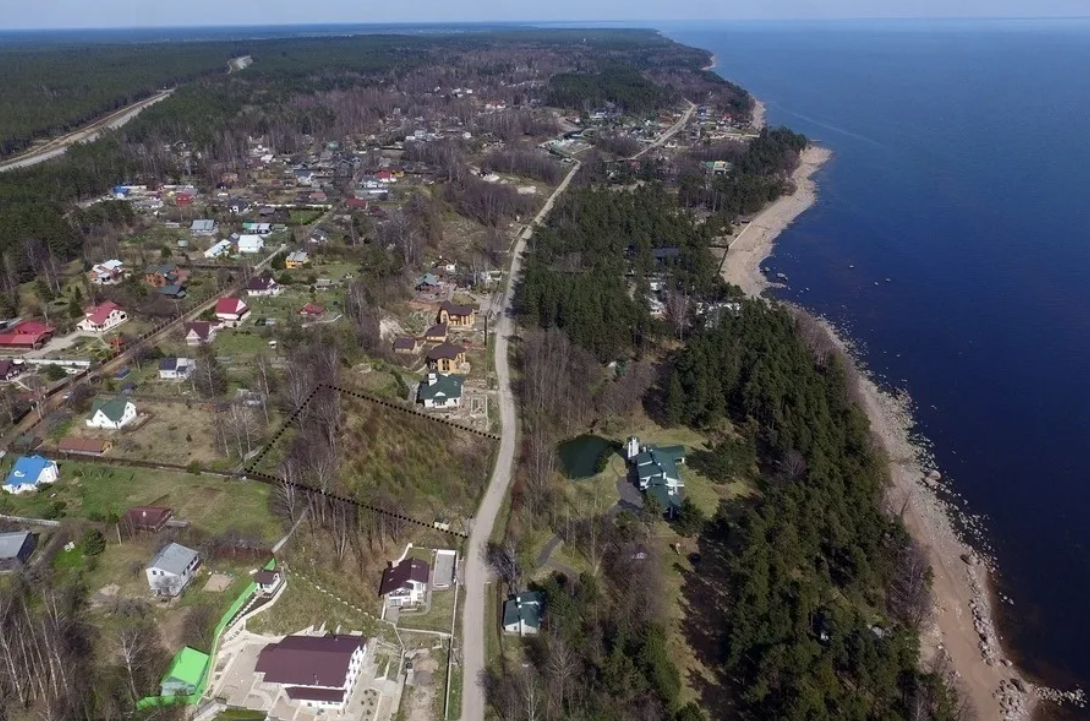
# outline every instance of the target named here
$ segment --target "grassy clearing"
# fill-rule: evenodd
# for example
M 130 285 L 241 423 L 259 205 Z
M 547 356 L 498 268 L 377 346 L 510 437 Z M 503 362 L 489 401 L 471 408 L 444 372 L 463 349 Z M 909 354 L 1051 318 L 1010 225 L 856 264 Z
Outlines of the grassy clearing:
M 57 483 L 37 493 L 18 496 L 4 495 L 0 500 L 0 509 L 18 515 L 41 517 L 53 515 L 57 504 L 63 504 L 60 517 L 75 517 L 102 520 L 119 517 L 134 506 L 155 505 L 173 508 L 176 518 L 189 521 L 194 528 L 215 535 L 233 528 L 271 543 L 281 535 L 280 522 L 270 514 L 268 504 L 270 487 L 258 483 L 166 471 L 120 468 L 92 462 L 67 461 L 60 464 L 60 478 Z
M 338 475 L 348 490 L 358 498 L 369 502 L 392 501 L 402 506 L 408 515 L 427 521 L 440 517 L 470 517 L 474 514 L 492 467 L 495 443 L 491 440 L 418 415 L 396 411 L 352 396 L 342 395 L 341 400 L 345 423 L 340 442 L 352 451 L 338 468 Z M 290 444 L 289 434 L 284 434 L 277 446 Z M 267 461 L 262 461 L 263 471 L 276 472 Z
M 433 591 L 431 595 L 431 606 L 427 613 L 401 613 L 398 623 L 399 628 L 432 630 L 449 633 L 451 628 L 451 620 L 455 602 L 456 590 L 453 588 L 448 590 Z
M 141 400 L 137 398 L 133 400 L 139 414 L 151 416 L 134 430 L 104 431 L 87 428 L 80 418 L 71 425 L 70 434 L 74 436 L 110 440 L 114 442 L 113 456 L 143 461 L 151 461 L 184 466 L 194 461 L 207 468 L 231 463 L 216 449 L 213 430 L 216 420 L 214 411 L 208 405 Z
M 333 631 L 339 628 L 343 631 L 362 631 L 366 634 L 373 635 L 384 633 L 387 627 L 372 617 L 357 611 L 320 590 L 308 580 L 289 576 L 287 587 L 275 605 L 246 622 L 248 629 L 255 633 L 277 635 L 297 633 L 307 627 L 325 625 L 327 630 Z

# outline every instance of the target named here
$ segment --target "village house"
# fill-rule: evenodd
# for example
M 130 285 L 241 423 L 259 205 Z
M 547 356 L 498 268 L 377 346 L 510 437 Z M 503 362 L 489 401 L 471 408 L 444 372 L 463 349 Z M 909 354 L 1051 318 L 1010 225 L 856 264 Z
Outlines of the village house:
M 445 323 L 438 323 L 425 331 L 424 337 L 427 342 L 440 343 L 447 341 L 448 337 L 448 325 Z
M 99 285 L 116 285 L 122 281 L 124 276 L 123 264 L 121 260 L 113 259 L 94 265 L 88 274 L 92 284 Z
M 26 531 L 17 531 L 15 532 L 0 533 L 0 572 L 17 571 L 25 565 L 35 549 L 37 541 L 34 535 Z
M 209 219 L 199 219 L 193 221 L 190 227 L 190 231 L 192 235 L 211 236 L 215 235 L 218 231 L 218 224 L 215 220 Z
M 457 271 L 457 263 L 452 260 L 441 257 L 436 261 L 434 267 L 436 271 L 448 274 L 455 274 Z
M 223 326 L 230 327 L 236 327 L 242 323 L 250 315 L 250 310 L 242 300 L 234 297 L 220 298 L 216 303 L 214 312 L 217 319 Z
M 97 457 L 101 457 L 108 451 L 112 444 L 109 440 L 104 440 L 74 436 L 66 436 L 59 441 L 58 445 L 58 449 L 61 453 L 77 455 L 84 455 Z
M 458 370 L 466 361 L 466 352 L 463 346 L 447 343 L 443 343 L 430 349 L 427 353 L 427 361 L 430 369 L 443 373 L 450 373 Z
M 258 276 L 254 276 L 247 282 L 246 289 L 247 295 L 251 297 L 275 297 L 280 295 L 283 291 L 283 287 L 272 277 Z
M 310 243 L 318 245 L 324 245 L 328 243 L 330 239 L 328 232 L 320 228 L 315 228 L 309 235 L 308 240 Z M 366 208 L 366 201 L 364 206 Z
M 255 234 L 243 234 L 238 237 L 237 242 L 237 249 L 240 254 L 255 254 L 260 253 L 264 250 L 265 240 L 263 236 Z
M 438 317 L 438 322 L 445 324 L 452 328 L 458 329 L 473 328 L 476 318 L 476 309 L 472 306 L 456 304 L 450 301 L 445 301 L 440 305 Z
M 680 489 L 684 486 L 678 466 L 684 464 L 686 450 L 680 446 L 661 447 L 650 445 L 641 445 L 634 435 L 626 443 L 626 457 L 633 470 L 639 489 L 657 500 L 668 515 L 674 515 L 680 509 L 682 500 Z
M 505 632 L 523 636 L 537 634 L 540 629 L 541 617 L 544 600 L 543 594 L 535 591 L 527 591 L 522 593 L 509 596 L 503 605 L 503 615 L 502 624 Z
M 414 558 L 406 558 L 395 565 L 391 564 L 383 572 L 379 590 L 379 595 L 385 597 L 387 603 L 393 607 L 416 606 L 423 602 L 427 594 L 430 571 L 428 564 L 422 560 Z
M 320 317 L 324 314 L 326 310 L 324 306 L 312 303 L 306 303 L 297 313 L 300 317 L 311 318 L 311 319 Z
M 417 400 L 425 409 L 433 409 L 454 408 L 460 406 L 464 380 L 462 376 L 450 374 L 442 374 L 430 372 L 424 381 L 418 385 Z
M 171 542 L 162 547 L 145 569 L 147 580 L 151 591 L 157 595 L 175 597 L 181 594 L 192 579 L 200 563 L 199 553 L 179 544 Z
M 362 669 L 367 649 L 367 640 L 360 636 L 288 636 L 277 642 L 266 646 L 260 651 L 254 671 L 261 676 L 261 683 L 279 685 L 290 700 L 308 708 L 338 711 L 345 709 Z
M 192 346 L 213 342 L 217 333 L 217 329 L 215 325 L 206 321 L 195 321 L 191 322 L 187 322 L 184 327 L 185 333 L 185 338 L 187 345 Z
M 260 222 L 247 222 L 243 224 L 243 229 L 245 233 L 263 236 L 270 234 L 272 231 L 272 226 L 270 223 Z
M 130 508 L 121 519 L 121 526 L 130 532 L 140 532 L 157 533 L 162 530 L 173 517 L 173 510 L 167 507 L 147 506 Z
M 21 456 L 16 460 L 12 470 L 3 482 L 3 490 L 8 493 L 18 494 L 36 491 L 43 485 L 55 483 L 59 476 L 58 466 L 55 461 L 49 460 L 39 455 Z
M 21 321 L 0 334 L 0 347 L 23 349 L 37 349 L 42 347 L 52 338 L 56 331 L 53 326 L 35 321 Z
M 415 354 L 419 349 L 419 344 L 416 339 L 408 336 L 400 336 L 393 341 L 393 351 L 397 354 Z
M 0 381 L 10 381 L 22 374 L 26 370 L 26 365 L 22 360 L 4 359 L 0 361 Z
M 235 198 L 230 200 L 227 206 L 229 211 L 233 214 L 244 214 L 250 209 L 250 205 L 247 200 L 239 198 Z
M 118 430 L 133 422 L 137 416 L 135 404 L 126 396 L 122 395 L 108 401 L 97 399 L 93 403 L 90 417 L 86 419 L 85 423 L 88 428 L 110 430 Z
M 284 579 L 283 575 L 279 569 L 263 569 L 258 571 L 254 576 L 254 581 L 257 586 L 257 590 L 261 595 L 271 596 L 275 594 L 284 583 Z
M 187 293 L 185 286 L 178 284 L 171 284 L 158 288 L 158 292 L 161 296 L 175 300 L 184 298 Z
M 229 256 L 233 247 L 229 240 L 224 239 L 217 242 L 203 252 L 204 258 L 211 259 Z
M 309 261 L 308 252 L 299 250 L 291 253 L 285 258 L 285 267 L 288 269 L 298 269 L 303 267 L 308 264 Z
M 167 357 L 160 360 L 158 370 L 160 380 L 187 380 L 196 368 L 196 362 L 192 359 L 180 357 Z
M 188 272 L 181 269 L 175 264 L 171 263 L 149 265 L 145 270 L 145 282 L 150 285 L 157 288 L 162 288 L 172 285 L 183 285 L 188 278 Z
M 110 301 L 98 305 L 85 308 L 85 318 L 77 324 L 77 328 L 86 332 L 99 333 L 106 332 L 129 320 L 127 313 L 118 305 Z

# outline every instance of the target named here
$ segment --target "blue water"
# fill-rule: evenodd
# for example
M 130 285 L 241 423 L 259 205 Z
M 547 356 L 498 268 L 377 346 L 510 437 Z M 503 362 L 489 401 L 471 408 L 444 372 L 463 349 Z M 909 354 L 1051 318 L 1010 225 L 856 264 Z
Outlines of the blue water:
M 1005 630 L 1026 669 L 1051 681 L 1090 686 L 1090 454 L 1090 95 L 1090 23 L 1085 21 L 721 25 L 666 28 L 672 38 L 716 53 L 721 74 L 742 84 L 768 103 L 768 118 L 819 139 L 837 154 L 819 176 L 820 202 L 781 237 L 770 268 L 791 278 L 785 296 L 838 321 L 861 342 L 866 363 L 890 382 L 911 392 L 922 432 L 932 440 L 939 465 L 973 512 L 983 514 L 1001 569 L 1001 585 L 1016 601 Z

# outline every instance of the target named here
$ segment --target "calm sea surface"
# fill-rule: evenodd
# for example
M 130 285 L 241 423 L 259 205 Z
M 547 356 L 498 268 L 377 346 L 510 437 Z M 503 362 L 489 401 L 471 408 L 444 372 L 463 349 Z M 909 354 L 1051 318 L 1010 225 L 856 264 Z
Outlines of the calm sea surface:
M 783 295 L 834 319 L 860 341 L 866 363 L 892 384 L 907 389 L 916 403 L 921 431 L 933 441 L 938 464 L 974 513 L 982 514 L 1001 568 L 1003 589 L 1016 601 L 1005 631 L 1026 668 L 1052 681 L 1090 686 L 1090 273 L 1090 23 L 1084 21 L 975 23 L 713 25 L 665 28 L 673 39 L 716 53 L 719 72 L 767 102 L 769 121 L 799 130 L 831 147 L 837 156 L 819 175 L 820 202 L 781 237 L 769 267 L 791 279 Z

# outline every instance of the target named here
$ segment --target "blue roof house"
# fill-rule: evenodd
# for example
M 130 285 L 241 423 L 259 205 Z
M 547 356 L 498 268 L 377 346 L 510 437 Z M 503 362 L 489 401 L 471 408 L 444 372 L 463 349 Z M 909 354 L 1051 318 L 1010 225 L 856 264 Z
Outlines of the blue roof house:
M 17 459 L 13 468 L 3 483 L 3 491 L 16 494 L 35 491 L 43 484 L 50 484 L 56 481 L 59 475 L 57 463 L 38 455 L 32 456 L 22 456 Z

